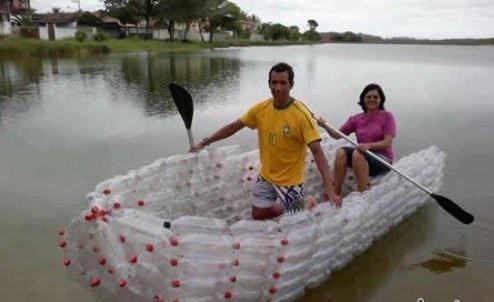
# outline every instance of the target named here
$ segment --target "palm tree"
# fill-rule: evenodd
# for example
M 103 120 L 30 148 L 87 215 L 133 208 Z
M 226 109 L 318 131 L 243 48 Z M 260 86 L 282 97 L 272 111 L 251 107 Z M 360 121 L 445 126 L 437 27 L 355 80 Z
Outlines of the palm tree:
M 310 29 L 310 31 L 315 31 L 319 24 L 318 23 L 318 22 L 312 19 L 309 19 L 311 20 L 307 20 L 309 21 L 307 22 Z

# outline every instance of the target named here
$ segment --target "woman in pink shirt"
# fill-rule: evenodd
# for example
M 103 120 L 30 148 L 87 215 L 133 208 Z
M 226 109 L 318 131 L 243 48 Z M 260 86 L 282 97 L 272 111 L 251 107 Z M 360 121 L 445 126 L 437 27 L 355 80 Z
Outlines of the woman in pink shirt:
M 340 195 L 343 181 L 346 173 L 347 166 L 353 168 L 356 177 L 358 190 L 361 192 L 368 189 L 368 176 L 376 176 L 388 172 L 389 169 L 363 152 L 370 150 L 390 163 L 393 163 L 394 155 L 392 148 L 392 143 L 393 139 L 396 135 L 396 127 L 394 118 L 392 114 L 384 109 L 385 96 L 381 87 L 376 84 L 370 84 L 365 87 L 360 95 L 360 101 L 358 104 L 362 107 L 363 112 L 350 117 L 339 130 L 346 135 L 355 133 L 359 145 L 357 149 L 350 147 L 344 147 L 337 150 L 334 167 L 335 171 L 335 193 Z M 335 139 L 341 138 L 337 133 L 328 128 L 324 119 L 318 118 L 318 125 L 322 127 L 327 131 L 329 135 Z

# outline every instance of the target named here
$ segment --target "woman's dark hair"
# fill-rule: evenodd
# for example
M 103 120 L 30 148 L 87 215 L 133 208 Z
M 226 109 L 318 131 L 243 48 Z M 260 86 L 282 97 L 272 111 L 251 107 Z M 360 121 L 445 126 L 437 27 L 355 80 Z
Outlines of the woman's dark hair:
M 293 84 L 294 78 L 294 73 L 293 69 L 290 65 L 286 63 L 281 62 L 279 63 L 278 63 L 271 68 L 269 72 L 269 77 L 268 79 L 270 82 L 271 78 L 271 74 L 273 71 L 278 73 L 283 72 L 288 72 L 288 75 L 290 84 Z
M 360 100 L 358 104 L 361 106 L 364 112 L 368 112 L 364 101 L 365 96 L 369 91 L 373 90 L 377 90 L 378 94 L 379 94 L 380 98 L 379 110 L 384 110 L 385 96 L 383 91 L 381 87 L 377 84 L 371 83 L 373 84 L 368 84 L 363 90 L 360 95 Z

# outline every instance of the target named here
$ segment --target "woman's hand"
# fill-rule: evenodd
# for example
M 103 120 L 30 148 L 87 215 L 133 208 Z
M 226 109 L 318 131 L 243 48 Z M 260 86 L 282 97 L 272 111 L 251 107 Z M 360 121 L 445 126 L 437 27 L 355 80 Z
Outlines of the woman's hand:
M 371 144 L 369 143 L 362 143 L 364 144 L 359 144 L 357 147 L 357 149 L 363 153 L 367 152 L 366 151 L 371 149 Z

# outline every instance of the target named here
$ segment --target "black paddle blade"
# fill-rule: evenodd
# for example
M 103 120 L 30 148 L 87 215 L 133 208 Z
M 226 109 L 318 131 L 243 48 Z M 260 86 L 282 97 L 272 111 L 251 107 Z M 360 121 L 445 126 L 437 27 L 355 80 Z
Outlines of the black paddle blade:
M 168 86 L 170 91 L 172 95 L 173 100 L 183 120 L 187 129 L 190 129 L 191 127 L 193 116 L 193 105 L 192 98 L 188 91 L 183 87 L 179 85 L 171 82 Z
M 431 198 L 432 196 L 438 203 L 441 207 L 453 216 L 458 220 L 465 224 L 469 224 L 473 222 L 474 220 L 474 216 L 464 210 L 455 203 L 449 199 L 443 196 L 436 194 L 431 194 Z

